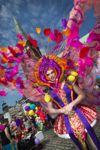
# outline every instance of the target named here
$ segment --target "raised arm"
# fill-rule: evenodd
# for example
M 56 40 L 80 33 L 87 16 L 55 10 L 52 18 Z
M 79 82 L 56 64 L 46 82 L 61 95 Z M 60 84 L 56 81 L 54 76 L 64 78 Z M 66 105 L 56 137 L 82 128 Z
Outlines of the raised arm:
M 80 103 L 85 97 L 85 93 L 75 84 L 73 85 L 73 89 L 78 96 L 77 97 L 73 102 L 72 100 L 73 107 Z

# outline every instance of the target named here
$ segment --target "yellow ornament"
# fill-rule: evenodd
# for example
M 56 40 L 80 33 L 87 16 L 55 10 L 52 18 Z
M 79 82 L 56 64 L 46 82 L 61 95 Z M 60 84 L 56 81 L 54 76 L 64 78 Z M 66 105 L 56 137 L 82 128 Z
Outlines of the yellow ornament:
M 71 75 L 75 76 L 76 78 L 78 75 L 78 73 L 74 71 L 70 73 L 72 74 Z
M 67 80 L 71 82 L 75 81 L 75 76 L 71 75 L 70 74 L 67 78 Z
M 34 116 L 34 111 L 32 110 L 31 109 L 28 113 L 29 116 Z
M 46 93 L 44 99 L 46 102 L 50 102 L 51 100 L 51 96 L 50 95 Z

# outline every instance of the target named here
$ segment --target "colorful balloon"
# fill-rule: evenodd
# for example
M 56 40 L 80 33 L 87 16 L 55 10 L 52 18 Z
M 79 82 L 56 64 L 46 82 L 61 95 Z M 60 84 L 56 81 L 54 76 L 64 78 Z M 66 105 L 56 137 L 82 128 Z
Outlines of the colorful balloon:
M 38 112 L 38 107 L 35 107 L 35 112 Z
M 34 111 L 33 110 L 29 110 L 28 115 L 30 116 L 34 116 Z
M 29 112 L 30 108 L 29 106 L 25 106 L 24 108 L 27 112 L 28 110 Z
M 31 104 L 30 106 L 31 110 L 34 110 L 36 106 L 35 104 Z
M 34 141 L 36 145 L 40 144 L 40 140 L 37 138 L 36 137 Z

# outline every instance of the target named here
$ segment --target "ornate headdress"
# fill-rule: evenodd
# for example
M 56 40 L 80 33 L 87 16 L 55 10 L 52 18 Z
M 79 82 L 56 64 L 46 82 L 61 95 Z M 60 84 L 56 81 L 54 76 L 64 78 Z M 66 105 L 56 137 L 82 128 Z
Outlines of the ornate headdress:
M 43 85 L 51 87 L 51 85 L 52 87 L 54 83 L 53 83 L 49 80 L 47 79 L 46 74 L 49 69 L 53 69 L 56 73 L 57 84 L 62 78 L 65 70 L 66 70 L 66 66 L 67 64 L 66 60 L 61 58 L 54 55 L 46 55 L 48 56 L 44 56 L 40 59 L 39 60 L 36 65 L 34 70 L 34 74 L 37 82 L 39 85 Z

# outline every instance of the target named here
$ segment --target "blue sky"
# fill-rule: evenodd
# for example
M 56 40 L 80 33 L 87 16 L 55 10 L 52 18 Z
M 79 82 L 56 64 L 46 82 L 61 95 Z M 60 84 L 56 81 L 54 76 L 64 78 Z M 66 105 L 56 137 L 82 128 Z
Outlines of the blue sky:
M 69 12 L 73 6 L 73 0 L 0 0 L 0 46 L 2 46 L 15 45 L 17 40 L 16 35 L 15 28 L 13 20 L 13 16 L 17 17 L 16 18 L 20 23 L 23 27 L 25 31 L 29 34 L 29 33 L 41 43 L 42 43 L 42 47 L 45 40 L 43 36 L 42 35 L 38 36 L 35 32 L 35 28 L 38 27 L 39 27 L 42 29 L 49 27 L 52 29 L 58 28 L 59 30 L 62 28 L 61 25 L 61 19 L 64 18 L 68 18 Z M 81 37 L 90 31 L 90 30 L 93 26 L 95 22 L 95 18 L 93 16 L 93 11 L 92 9 L 87 12 L 85 17 L 85 21 L 82 25 L 81 29 L 80 30 L 80 35 Z M 14 105 L 16 100 L 18 100 L 22 97 L 17 93 L 19 92 L 15 91 L 11 92 L 9 89 L 9 94 L 5 97 L 0 97 L 0 113 L 1 111 L 1 105 L 3 101 L 5 101 L 10 105 Z

